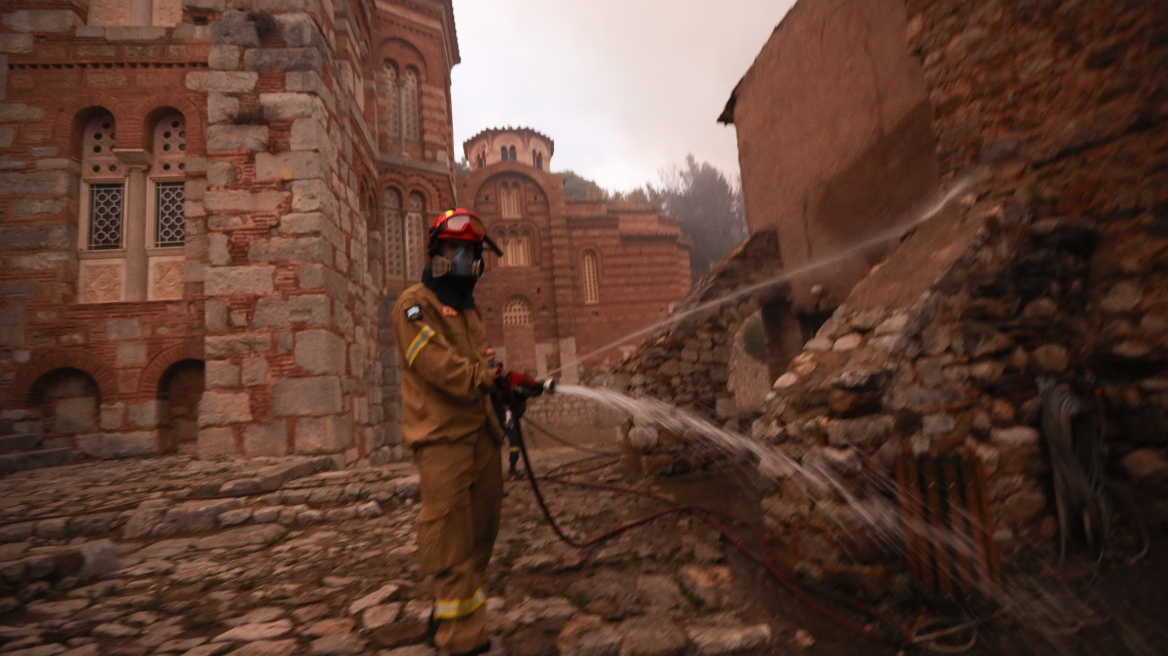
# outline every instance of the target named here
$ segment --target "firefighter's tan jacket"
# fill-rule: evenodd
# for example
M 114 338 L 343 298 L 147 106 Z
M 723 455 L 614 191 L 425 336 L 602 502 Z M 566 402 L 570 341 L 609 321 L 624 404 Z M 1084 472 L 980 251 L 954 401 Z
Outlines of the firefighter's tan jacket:
M 498 443 L 502 444 L 503 432 L 488 397 L 495 385 L 495 374 L 487 366 L 487 340 L 485 330 L 477 310 L 456 311 L 442 304 L 431 290 L 419 282 L 404 291 L 392 312 L 392 323 L 398 344 L 401 375 L 402 421 L 405 444 L 410 447 L 441 440 L 456 440 L 487 427 Z

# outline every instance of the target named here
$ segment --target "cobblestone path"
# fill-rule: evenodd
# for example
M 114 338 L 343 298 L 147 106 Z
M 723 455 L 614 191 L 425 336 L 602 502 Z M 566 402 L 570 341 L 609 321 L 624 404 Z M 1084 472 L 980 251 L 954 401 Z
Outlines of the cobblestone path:
M 416 474 L 410 463 L 334 471 L 328 458 L 206 462 L 180 456 L 145 460 L 97 462 L 27 472 L 0 479 L 0 652 L 7 656 L 336 654 L 426 656 L 434 652 L 415 643 L 433 598 L 415 563 Z M 717 534 L 682 516 L 669 516 L 590 549 L 579 551 L 558 541 L 541 515 L 526 481 L 507 482 L 502 527 L 487 587 L 496 654 L 644 655 L 797 653 L 807 634 L 779 625 L 748 598 L 750 570 L 729 563 Z M 549 483 L 545 485 L 555 514 L 575 533 L 591 535 L 662 507 L 652 500 Z M 579 453 L 545 451 L 537 457 L 537 471 L 580 458 Z M 594 482 L 618 480 L 612 468 L 579 475 Z

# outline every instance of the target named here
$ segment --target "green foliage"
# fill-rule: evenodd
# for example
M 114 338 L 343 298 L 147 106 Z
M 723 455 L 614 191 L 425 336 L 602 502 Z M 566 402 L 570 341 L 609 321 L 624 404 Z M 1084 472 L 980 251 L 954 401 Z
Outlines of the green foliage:
M 584 178 L 573 171 L 569 170 L 554 174 L 564 179 L 564 187 L 565 201 L 590 201 L 595 202 L 606 201 L 610 199 L 610 194 L 595 182 Z
M 761 362 L 766 362 L 767 358 L 767 338 L 764 325 L 761 316 L 756 314 L 748 319 L 743 327 L 742 336 L 744 349 L 748 355 Z
M 455 166 L 455 176 L 460 177 L 469 173 L 471 169 L 470 168 L 469 161 L 464 157 L 461 159 L 456 161 Z

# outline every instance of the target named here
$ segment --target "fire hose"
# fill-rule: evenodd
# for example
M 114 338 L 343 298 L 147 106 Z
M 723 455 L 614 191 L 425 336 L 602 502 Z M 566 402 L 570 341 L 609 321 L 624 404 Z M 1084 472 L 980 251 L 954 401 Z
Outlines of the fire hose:
M 547 481 L 588 489 L 640 496 L 665 504 L 667 508 L 630 521 L 586 539 L 577 539 L 568 535 L 555 519 L 547 503 L 533 469 L 519 421 L 513 419 L 528 480 L 539 507 L 552 530 L 561 541 L 576 548 L 589 548 L 634 528 L 672 514 L 687 513 L 707 523 L 738 551 L 760 563 L 783 587 L 813 610 L 843 628 L 873 640 L 900 646 L 921 642 L 914 638 L 913 630 L 878 610 L 854 599 L 819 591 L 819 595 L 832 597 L 833 601 L 844 604 L 876 621 L 877 626 L 868 626 L 857 623 L 829 607 L 798 582 L 794 572 L 779 565 L 766 553 L 766 529 L 756 523 L 715 508 L 688 504 L 679 504 L 665 496 L 647 491 L 607 484 L 565 480 L 566 476 L 582 472 L 541 477 Z M 728 528 L 727 523 L 747 528 L 757 542 L 757 549 L 752 549 Z M 527 423 L 549 437 L 552 432 L 527 419 Z M 601 467 L 593 467 L 588 472 L 613 464 L 607 463 Z

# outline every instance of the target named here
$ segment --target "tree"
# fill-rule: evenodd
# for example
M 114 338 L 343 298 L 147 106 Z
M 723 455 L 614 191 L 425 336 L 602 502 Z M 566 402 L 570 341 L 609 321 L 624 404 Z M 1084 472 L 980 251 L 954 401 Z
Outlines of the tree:
M 456 161 L 455 166 L 455 176 L 460 177 L 469 173 L 471 169 L 470 168 L 469 161 L 464 157 L 461 159 Z
M 610 197 L 609 192 L 600 187 L 596 182 L 584 178 L 573 171 L 568 170 L 554 174 L 564 179 L 564 193 L 566 201 L 587 201 L 598 202 L 607 201 Z
M 693 241 L 690 252 L 691 274 L 695 281 L 704 276 L 719 259 L 748 235 L 743 207 L 740 181 L 734 187 L 717 168 L 706 162 L 698 163 L 691 153 L 682 165 L 675 165 L 659 172 L 662 182 L 658 188 L 647 184 L 646 191 L 650 201 L 664 209 L 669 214 L 682 219 L 682 231 Z

